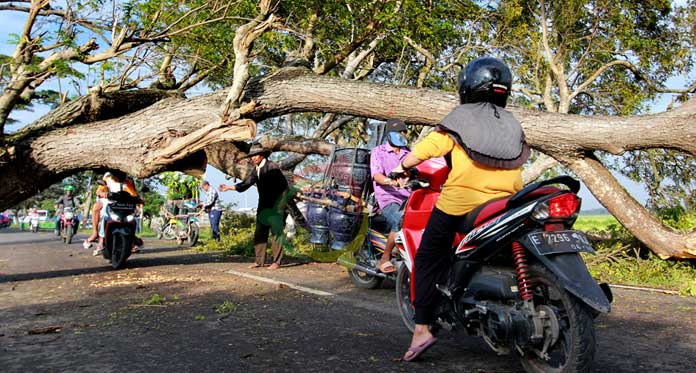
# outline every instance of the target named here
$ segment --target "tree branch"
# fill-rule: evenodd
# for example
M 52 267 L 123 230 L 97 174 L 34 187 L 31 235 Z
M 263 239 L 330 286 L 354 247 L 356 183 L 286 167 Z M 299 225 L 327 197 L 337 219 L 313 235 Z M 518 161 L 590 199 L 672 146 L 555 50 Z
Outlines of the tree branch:
M 638 78 L 642 80 L 654 91 L 660 93 L 693 93 L 696 89 L 696 81 L 690 87 L 683 89 L 670 89 L 659 86 L 653 82 L 650 78 L 634 65 L 631 62 L 623 60 L 614 60 L 602 66 L 598 69 L 586 80 L 576 88 L 569 98 L 572 99 L 582 92 L 605 72 L 609 69 L 615 66 L 621 66 L 633 72 Z

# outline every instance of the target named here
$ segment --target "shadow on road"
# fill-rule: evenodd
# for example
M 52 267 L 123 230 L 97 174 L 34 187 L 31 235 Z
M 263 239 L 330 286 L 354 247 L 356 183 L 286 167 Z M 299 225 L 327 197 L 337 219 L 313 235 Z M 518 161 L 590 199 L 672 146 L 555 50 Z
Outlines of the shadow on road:
M 147 257 L 151 252 L 156 253 L 156 249 L 143 251 L 143 254 L 135 254 L 130 257 L 126 263 L 126 268 L 142 268 L 169 265 L 189 265 L 218 262 L 227 262 L 232 263 L 249 262 L 253 259 L 241 257 L 228 257 L 221 253 L 192 253 L 159 257 Z M 119 271 L 112 269 L 109 263 L 101 257 L 95 257 L 94 261 L 103 265 L 92 267 L 38 272 L 4 275 L 0 275 L 0 283 L 27 281 L 97 273 L 111 271 Z

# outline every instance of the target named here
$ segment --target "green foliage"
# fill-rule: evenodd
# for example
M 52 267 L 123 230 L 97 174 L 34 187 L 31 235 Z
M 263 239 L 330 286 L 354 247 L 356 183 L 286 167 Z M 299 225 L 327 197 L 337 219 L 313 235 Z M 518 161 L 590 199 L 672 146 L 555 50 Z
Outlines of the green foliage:
M 656 210 L 674 208 L 683 208 L 688 212 L 696 212 L 696 159 L 690 155 L 666 149 L 652 149 L 641 151 L 629 152 L 620 157 L 605 156 L 604 159 L 609 160 L 608 164 L 614 169 L 633 181 L 645 184 L 649 196 L 648 207 Z
M 193 199 L 198 199 L 199 188 L 201 184 L 201 180 L 192 176 L 179 172 L 164 172 L 159 175 L 159 180 L 163 185 L 167 187 L 166 197 L 170 200 Z
M 688 261 L 662 260 L 643 246 L 622 226 L 610 215 L 581 216 L 572 228 L 580 230 L 588 231 L 591 237 L 601 237 L 601 241 L 596 241 L 594 245 L 597 255 L 583 255 L 592 275 L 600 281 L 616 284 L 664 288 L 678 291 L 684 295 L 696 296 L 696 261 Z M 682 209 L 670 209 L 658 213 L 664 222 L 673 228 L 689 230 L 696 225 L 696 216 L 692 214 L 684 214 Z
M 588 267 L 592 275 L 600 281 L 616 284 L 653 287 L 669 289 L 679 291 L 682 295 L 696 296 L 696 268 L 693 262 L 664 260 L 651 253 L 647 253 L 645 258 L 638 255 L 631 256 L 626 249 L 617 245 L 610 246 L 600 245 L 598 249 L 598 255 L 603 259 L 591 261 L 588 258 Z M 608 257 L 601 257 L 608 253 L 614 253 Z
M 695 228 L 696 228 L 696 211 L 688 211 L 684 208 L 680 206 L 665 208 L 657 210 L 657 215 L 662 221 L 666 225 L 676 230 L 684 233 L 689 232 Z
M 143 193 L 144 204 L 143 209 L 143 214 L 147 216 L 155 217 L 159 215 L 161 206 L 165 203 L 165 198 L 161 194 L 153 190 Z

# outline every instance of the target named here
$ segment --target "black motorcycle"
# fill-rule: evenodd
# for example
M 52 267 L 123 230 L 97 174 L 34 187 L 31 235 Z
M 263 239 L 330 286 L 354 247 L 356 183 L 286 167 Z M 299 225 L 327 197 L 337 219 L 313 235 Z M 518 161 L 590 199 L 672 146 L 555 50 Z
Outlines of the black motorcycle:
M 136 224 L 135 219 L 136 205 L 140 203 L 140 199 L 132 196 L 126 192 L 122 191 L 121 192 L 109 193 L 107 197 L 110 202 L 106 207 L 106 211 L 104 233 L 104 247 L 102 253 L 103 257 L 111 262 L 112 268 L 117 269 L 123 267 L 127 259 L 132 254 L 132 248 L 136 240 Z
M 595 349 L 594 317 L 610 311 L 612 295 L 607 284 L 598 284 L 590 275 L 579 253 L 594 253 L 593 248 L 583 233 L 572 229 L 580 208 L 579 182 L 569 177 L 559 177 L 527 186 L 513 196 L 488 202 L 468 214 L 465 224 L 468 228 L 454 240 L 452 264 L 446 282 L 437 285 L 441 300 L 436 309 L 437 320 L 432 329 L 462 330 L 469 335 L 482 337 L 493 350 L 500 354 L 514 353 L 528 372 L 564 372 L 587 371 L 593 360 Z M 423 189 L 413 193 L 406 207 L 403 230 L 397 235 L 397 248 L 405 263 L 398 268 L 396 295 L 399 310 L 407 327 L 413 332 L 412 270 L 420 235 L 439 192 L 435 189 Z M 552 184 L 560 184 L 566 188 L 555 188 Z

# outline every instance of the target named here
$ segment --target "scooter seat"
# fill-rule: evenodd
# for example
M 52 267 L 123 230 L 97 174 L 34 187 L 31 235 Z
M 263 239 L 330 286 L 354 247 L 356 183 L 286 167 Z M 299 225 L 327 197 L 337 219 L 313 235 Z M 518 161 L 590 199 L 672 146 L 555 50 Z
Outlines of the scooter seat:
M 528 191 L 522 196 L 518 196 L 519 193 L 511 196 L 503 197 L 491 200 L 479 206 L 468 214 L 466 218 L 466 225 L 473 228 L 487 221 L 492 218 L 501 214 L 505 211 L 512 209 L 508 202 L 513 198 L 519 198 L 516 202 L 520 205 L 525 202 L 533 200 L 541 196 L 558 192 L 560 189 L 553 187 L 541 187 L 530 192 Z

